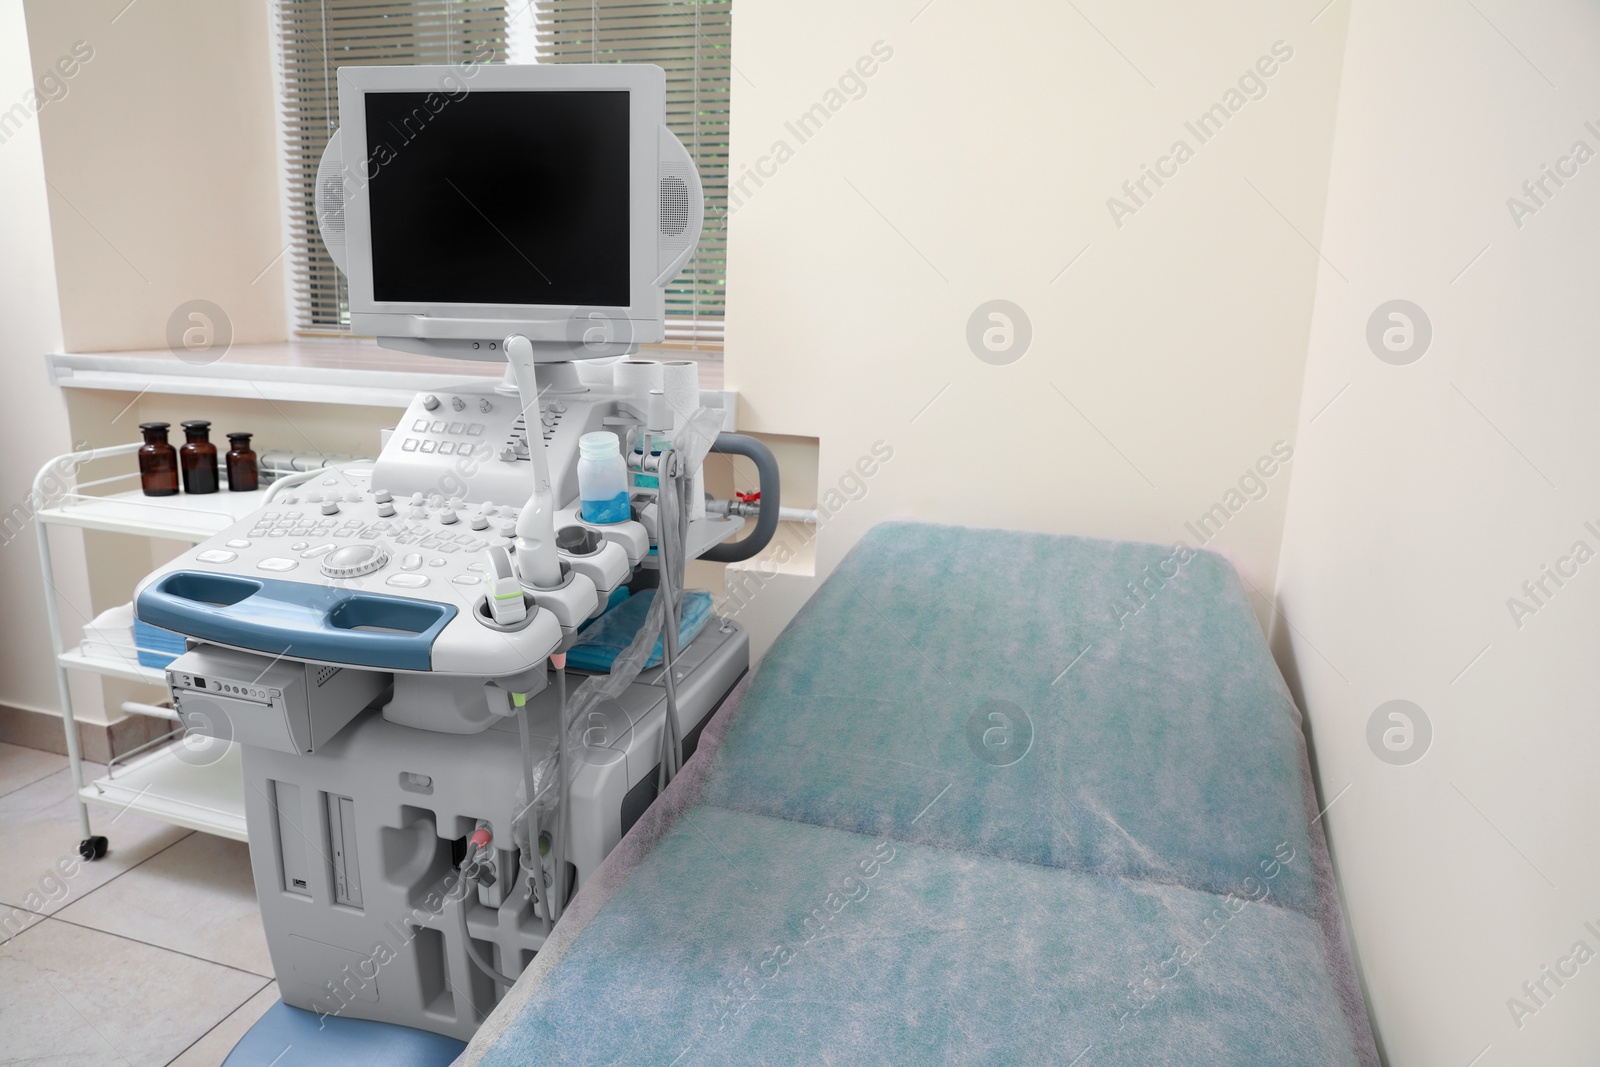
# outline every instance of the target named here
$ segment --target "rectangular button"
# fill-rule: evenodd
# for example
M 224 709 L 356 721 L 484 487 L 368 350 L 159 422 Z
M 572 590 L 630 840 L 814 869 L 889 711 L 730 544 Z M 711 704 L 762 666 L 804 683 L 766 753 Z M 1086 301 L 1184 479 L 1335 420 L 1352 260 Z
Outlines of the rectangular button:
M 461 435 L 464 431 L 464 424 L 461 422 L 454 422 L 449 425 L 448 432 L 455 435 Z
M 402 451 L 407 452 L 417 451 L 418 443 L 415 438 L 408 438 L 402 441 Z
M 434 433 L 442 433 L 445 431 L 446 423 L 442 420 L 434 420 L 430 425 L 430 430 Z
M 455 448 L 454 442 L 446 440 L 439 443 L 438 449 L 438 453 L 442 455 L 447 455 L 454 454 Z
M 482 423 L 472 423 L 466 428 L 467 435 L 472 436 L 478 436 L 482 434 L 484 427 Z
M 428 419 L 416 419 L 413 425 L 413 430 L 417 432 L 426 432 L 428 428 Z
M 430 439 L 422 441 L 420 449 L 421 453 L 433 453 L 436 448 L 436 442 Z

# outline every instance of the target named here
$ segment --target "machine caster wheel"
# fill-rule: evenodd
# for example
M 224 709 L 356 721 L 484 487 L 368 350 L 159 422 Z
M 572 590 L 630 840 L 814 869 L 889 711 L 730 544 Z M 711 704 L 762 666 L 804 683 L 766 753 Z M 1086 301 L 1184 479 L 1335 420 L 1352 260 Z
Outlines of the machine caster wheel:
M 81 857 L 87 861 L 94 861 L 104 857 L 108 849 L 108 841 L 106 837 L 95 835 L 81 841 L 78 850 Z

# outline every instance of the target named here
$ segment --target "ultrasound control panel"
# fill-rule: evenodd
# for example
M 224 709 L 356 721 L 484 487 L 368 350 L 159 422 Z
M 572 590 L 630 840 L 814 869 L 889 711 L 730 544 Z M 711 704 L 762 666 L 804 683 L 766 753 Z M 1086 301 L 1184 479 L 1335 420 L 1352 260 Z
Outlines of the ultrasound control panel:
M 495 623 L 486 608 L 484 547 L 513 544 L 518 506 L 489 500 L 473 502 L 420 492 L 404 495 L 372 487 L 371 468 L 338 468 L 285 491 L 274 502 L 147 576 L 136 594 L 137 615 L 141 620 L 211 643 L 306 660 L 395 669 L 497 677 L 524 670 L 556 649 L 563 637 L 549 611 L 530 606 L 526 622 L 512 631 Z
M 459 389 L 418 395 L 398 422 L 378 461 L 375 483 L 407 496 L 419 492 L 426 498 L 438 496 L 474 503 L 486 500 L 526 502 L 534 489 L 527 421 L 516 396 L 503 395 L 488 381 L 463 384 Z M 562 507 L 577 499 L 576 463 L 579 439 L 584 433 L 609 428 L 605 420 L 617 412 L 617 394 L 604 388 L 586 388 L 580 392 L 544 395 L 540 402 L 537 431 L 548 449 L 555 502 Z

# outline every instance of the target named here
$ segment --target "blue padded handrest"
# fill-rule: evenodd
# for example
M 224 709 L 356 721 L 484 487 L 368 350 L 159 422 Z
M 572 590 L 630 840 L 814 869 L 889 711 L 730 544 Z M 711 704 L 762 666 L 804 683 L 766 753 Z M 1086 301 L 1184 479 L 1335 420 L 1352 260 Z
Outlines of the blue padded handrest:
M 446 1067 L 462 1052 L 464 1043 L 435 1033 L 397 1025 L 332 1016 L 290 1007 L 280 1000 L 271 1006 L 236 1045 L 224 1062 L 224 1067 L 414 1067 Z
M 135 608 L 138 620 L 205 641 L 279 655 L 379 668 L 424 671 L 431 669 L 431 644 L 458 611 L 449 604 L 297 582 L 192 571 L 174 571 L 149 584 L 137 597 Z

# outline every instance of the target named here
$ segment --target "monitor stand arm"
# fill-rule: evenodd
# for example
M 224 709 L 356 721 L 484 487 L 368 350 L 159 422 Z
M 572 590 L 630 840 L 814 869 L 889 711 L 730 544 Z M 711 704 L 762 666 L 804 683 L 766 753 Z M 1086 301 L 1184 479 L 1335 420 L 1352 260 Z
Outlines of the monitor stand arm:
M 526 440 L 535 475 L 535 488 L 528 502 L 521 512 L 516 527 L 516 562 L 521 583 L 527 589 L 552 589 L 561 585 L 561 572 L 555 533 L 555 506 L 548 455 L 543 435 L 533 342 L 521 335 L 511 335 L 504 340 L 504 351 L 518 387 L 526 431 Z

